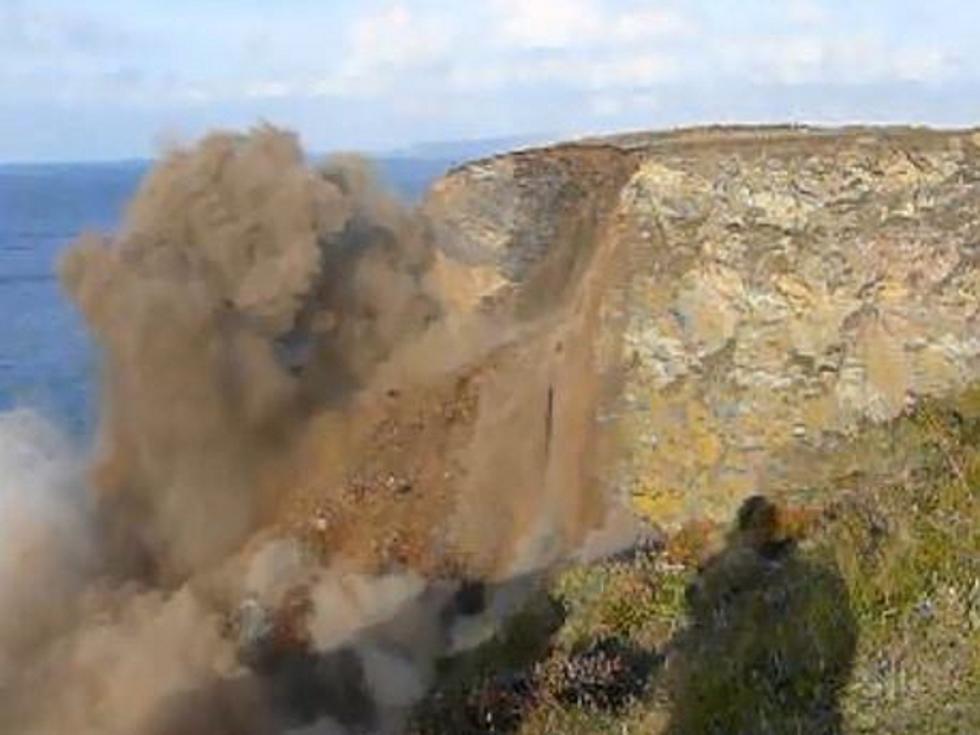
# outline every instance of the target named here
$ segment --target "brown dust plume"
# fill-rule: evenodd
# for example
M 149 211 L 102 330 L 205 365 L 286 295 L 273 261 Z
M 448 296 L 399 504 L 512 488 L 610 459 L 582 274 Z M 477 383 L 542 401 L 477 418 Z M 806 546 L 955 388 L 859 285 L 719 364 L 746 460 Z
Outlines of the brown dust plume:
M 585 267 L 578 286 L 551 309 L 522 317 L 503 300 L 465 311 L 447 297 L 447 255 L 433 243 L 431 216 L 403 206 L 379 187 L 367 162 L 347 155 L 310 167 L 293 135 L 264 127 L 246 135 L 216 134 L 165 157 L 143 181 L 117 234 L 81 236 L 61 262 L 63 285 L 81 311 L 102 354 L 103 404 L 96 454 L 87 473 L 71 468 L 58 477 L 58 498 L 70 498 L 71 521 L 49 513 L 37 515 L 30 547 L 45 549 L 31 584 L 0 582 L 17 596 L 16 616 L 36 623 L 11 625 L 6 601 L 0 608 L 0 729 L 25 733 L 187 734 L 395 732 L 428 687 L 436 658 L 477 642 L 531 590 L 542 573 L 574 551 L 606 512 L 592 468 L 599 452 L 592 421 L 602 392 L 590 348 L 602 278 Z M 58 615 L 37 615 L 49 595 L 58 595 Z

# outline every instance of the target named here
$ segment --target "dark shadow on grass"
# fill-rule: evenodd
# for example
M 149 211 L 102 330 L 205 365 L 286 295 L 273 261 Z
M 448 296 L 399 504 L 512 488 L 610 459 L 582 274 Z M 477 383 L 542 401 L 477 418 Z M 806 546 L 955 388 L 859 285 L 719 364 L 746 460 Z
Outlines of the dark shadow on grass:
M 840 694 L 850 675 L 858 637 L 845 583 L 834 563 L 810 557 L 790 540 L 777 538 L 777 509 L 764 497 L 756 496 L 744 502 L 724 550 L 707 562 L 689 588 L 687 598 L 690 625 L 672 642 L 667 678 L 673 704 L 669 735 L 834 735 L 841 732 Z

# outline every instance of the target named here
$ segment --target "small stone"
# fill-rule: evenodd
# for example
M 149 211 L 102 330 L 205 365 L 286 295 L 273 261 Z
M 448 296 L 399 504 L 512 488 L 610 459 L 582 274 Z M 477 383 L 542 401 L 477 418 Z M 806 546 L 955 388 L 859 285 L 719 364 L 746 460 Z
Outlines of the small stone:
M 931 599 L 925 598 L 915 605 L 915 612 L 921 617 L 927 619 L 932 619 L 935 609 Z

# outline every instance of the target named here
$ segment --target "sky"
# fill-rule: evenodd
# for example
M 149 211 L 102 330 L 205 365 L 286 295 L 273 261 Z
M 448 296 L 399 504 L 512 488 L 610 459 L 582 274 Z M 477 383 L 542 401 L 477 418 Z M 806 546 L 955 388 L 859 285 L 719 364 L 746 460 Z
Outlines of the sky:
M 214 128 L 243 129 L 263 121 L 298 131 L 308 150 L 392 150 L 419 143 L 507 136 L 556 137 L 717 122 L 900 122 L 962 127 L 980 122 L 980 4 L 974 0 L 495 0 L 275 0 L 0 0 L 0 161 L 100 160 L 150 156 L 167 145 L 189 141 Z

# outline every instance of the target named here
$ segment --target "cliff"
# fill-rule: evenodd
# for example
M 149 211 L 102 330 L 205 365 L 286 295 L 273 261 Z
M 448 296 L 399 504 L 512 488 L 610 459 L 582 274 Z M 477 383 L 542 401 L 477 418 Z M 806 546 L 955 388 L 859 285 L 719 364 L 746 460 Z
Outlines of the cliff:
M 509 309 L 518 322 L 586 317 L 571 339 L 587 342 L 603 390 L 593 412 L 601 446 L 599 474 L 606 485 L 630 496 L 643 513 L 668 527 L 693 517 L 729 520 L 741 498 L 753 491 L 796 496 L 832 477 L 878 470 L 877 457 L 844 451 L 861 426 L 894 418 L 924 396 L 956 392 L 980 374 L 980 271 L 980 132 L 899 128 L 830 130 L 782 127 L 713 129 L 618 136 L 505 155 L 457 168 L 436 184 L 424 204 L 440 251 L 436 269 L 459 305 L 471 311 Z

